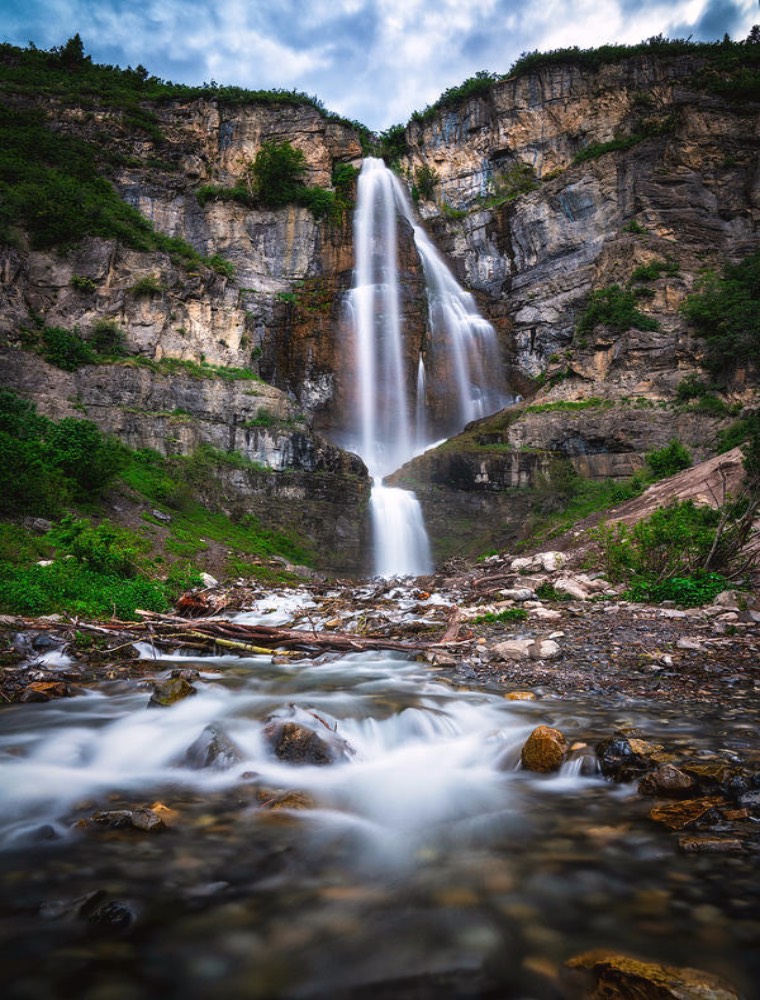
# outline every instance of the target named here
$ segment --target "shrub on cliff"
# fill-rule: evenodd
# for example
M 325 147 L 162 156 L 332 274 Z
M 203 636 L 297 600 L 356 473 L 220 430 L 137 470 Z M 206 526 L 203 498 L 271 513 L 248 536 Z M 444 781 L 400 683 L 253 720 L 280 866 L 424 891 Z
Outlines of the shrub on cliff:
M 270 141 L 263 144 L 250 168 L 250 174 L 253 188 L 260 202 L 268 207 L 279 207 L 296 201 L 302 184 L 307 165 L 303 152 L 286 141 L 280 142 Z
M 615 333 L 621 334 L 632 328 L 644 331 L 653 331 L 659 328 L 658 320 L 638 310 L 636 294 L 630 289 L 614 284 L 605 288 L 598 289 L 590 294 L 586 307 L 576 322 L 576 334 L 582 338 L 592 334 L 596 327 L 601 325 Z
M 757 365 L 760 357 L 760 252 L 755 252 L 739 263 L 726 265 L 721 276 L 713 272 L 705 273 L 695 293 L 687 298 L 682 307 L 683 313 L 705 345 L 705 366 L 717 378 L 728 382 L 736 369 L 749 364 Z

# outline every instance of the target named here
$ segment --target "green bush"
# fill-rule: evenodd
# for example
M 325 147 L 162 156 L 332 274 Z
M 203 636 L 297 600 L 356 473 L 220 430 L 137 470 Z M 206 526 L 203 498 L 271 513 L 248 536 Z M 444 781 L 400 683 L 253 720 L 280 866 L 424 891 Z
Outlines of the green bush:
M 77 331 L 70 331 L 63 328 L 45 326 L 40 332 L 39 337 L 41 344 L 41 354 L 48 362 L 65 371 L 74 371 L 85 365 L 95 363 L 96 359 L 95 354 L 91 347 L 81 336 Z
M 261 204 L 271 207 L 280 207 L 297 201 L 307 165 L 304 153 L 288 142 L 269 141 L 264 143 L 258 152 L 250 169 L 255 192 Z
M 50 540 L 57 548 L 70 555 L 93 571 L 109 576 L 128 578 L 137 576 L 144 546 L 136 535 L 108 521 L 95 525 L 87 518 L 78 519 L 67 515 L 50 535 Z
M 690 453 L 681 442 L 676 439 L 672 439 L 669 444 L 661 449 L 650 452 L 646 455 L 646 461 L 653 478 L 657 480 L 671 476 L 690 467 L 692 462 Z
M 591 335 L 597 326 L 601 325 L 613 332 L 621 334 L 632 328 L 644 331 L 653 331 L 659 329 L 659 324 L 655 319 L 639 311 L 636 305 L 636 295 L 629 289 L 625 289 L 615 284 L 590 293 L 586 307 L 576 322 L 576 333 L 581 337 Z
M 705 345 L 705 366 L 715 376 L 727 381 L 737 368 L 750 364 L 756 366 L 760 357 L 760 251 L 750 255 L 738 264 L 727 264 L 721 276 L 709 272 L 702 278 L 695 293 L 687 298 L 682 307 L 683 313 Z
M 154 295 L 163 293 L 166 289 L 157 276 L 153 274 L 146 275 L 137 280 L 130 290 L 135 297 L 151 297 Z
M 675 276 L 679 274 L 679 267 L 677 262 L 670 260 L 654 259 L 648 263 L 637 266 L 634 270 L 631 276 L 631 281 L 636 282 L 648 282 L 656 280 L 663 275 L 671 276 Z
M 691 374 L 682 379 L 679 383 L 676 389 L 676 399 L 680 402 L 686 402 L 706 396 L 709 391 L 709 386 L 695 374 Z
M 84 293 L 90 294 L 96 291 L 97 286 L 94 280 L 88 277 L 77 275 L 73 275 L 70 281 L 70 285 L 75 289 Z
M 436 170 L 427 164 L 421 166 L 414 169 L 414 178 L 412 190 L 412 196 L 415 201 L 420 199 L 430 201 L 434 199 L 436 185 L 438 184 L 438 175 Z
M 125 579 L 94 571 L 76 560 L 56 560 L 52 565 L 24 567 L 8 564 L 0 566 L 0 574 L 3 578 L 3 587 L 0 591 L 0 610 L 4 613 L 36 616 L 44 614 L 59 613 L 95 618 L 114 617 L 121 620 L 135 620 L 137 608 L 166 613 L 171 607 L 171 587 L 160 581 L 151 581 L 144 578 Z
M 524 609 L 514 607 L 495 612 L 488 612 L 475 618 L 473 622 L 477 624 L 484 623 L 505 623 L 515 621 L 523 621 L 528 619 L 528 613 Z
M 619 523 L 613 525 L 605 524 L 594 530 L 592 536 L 600 545 L 606 571 L 612 580 L 621 580 L 629 576 L 643 584 L 659 584 L 672 578 L 691 578 L 706 571 L 715 547 L 717 529 L 721 523 L 722 512 L 711 507 L 698 506 L 691 501 L 670 503 L 637 523 L 631 529 Z
M 76 486 L 76 492 L 84 496 L 100 494 L 108 487 L 124 464 L 124 448 L 114 439 L 107 437 L 91 421 L 72 418 L 65 418 L 50 427 L 46 435 L 46 443 L 50 464 L 61 471 Z
M 90 421 L 68 418 L 56 423 L 36 414 L 34 406 L 4 389 L 0 394 L 0 512 L 8 514 L 21 512 L 43 516 L 54 515 L 75 499 L 91 499 L 99 496 L 112 482 L 124 461 L 124 449 L 114 440 L 105 436 Z
M 112 320 L 101 319 L 95 323 L 88 337 L 88 342 L 96 353 L 98 360 L 120 358 L 126 356 L 126 337 L 122 329 Z
M 711 601 L 730 585 L 725 577 L 717 573 L 697 572 L 691 577 L 675 577 L 659 582 L 639 578 L 633 580 L 622 595 L 623 599 L 644 603 L 652 603 L 673 602 L 685 607 L 700 606 Z

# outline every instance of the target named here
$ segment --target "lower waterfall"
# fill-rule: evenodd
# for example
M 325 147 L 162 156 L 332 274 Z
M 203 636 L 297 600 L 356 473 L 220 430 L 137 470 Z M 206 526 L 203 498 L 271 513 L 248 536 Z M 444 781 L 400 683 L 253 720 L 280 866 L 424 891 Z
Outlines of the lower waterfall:
M 354 224 L 356 264 L 349 302 L 350 341 L 345 356 L 345 378 L 350 402 L 345 413 L 347 428 L 339 442 L 362 457 L 374 481 L 370 507 L 373 543 L 373 574 L 385 577 L 426 574 L 433 568 L 421 507 L 413 493 L 384 485 L 385 478 L 438 441 L 462 430 L 467 422 L 501 409 L 509 401 L 495 331 L 478 313 L 473 297 L 459 285 L 417 221 L 402 185 L 380 158 L 366 158 L 360 174 Z M 400 222 L 411 231 L 423 274 L 427 299 L 427 325 L 422 343 L 412 344 L 404 326 L 402 304 L 404 292 L 398 265 Z

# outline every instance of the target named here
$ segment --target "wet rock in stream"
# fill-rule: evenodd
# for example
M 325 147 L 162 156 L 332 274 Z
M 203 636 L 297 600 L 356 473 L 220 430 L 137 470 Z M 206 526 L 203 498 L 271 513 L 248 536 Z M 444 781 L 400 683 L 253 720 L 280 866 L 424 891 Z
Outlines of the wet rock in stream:
M 148 708 L 160 708 L 169 707 L 182 700 L 197 693 L 197 689 L 184 676 L 173 676 L 167 679 L 155 683 L 152 695 L 148 703 Z
M 562 974 L 563 996 L 569 1000 L 611 1000 L 615 998 L 635 1000 L 741 1000 L 732 986 L 714 974 L 693 968 L 679 968 L 646 961 L 600 949 L 587 952 L 568 960 Z
M 225 732 L 217 726 L 208 724 L 182 757 L 181 764 L 196 769 L 207 769 L 226 770 L 241 762 L 246 758 L 243 752 Z
M 542 725 L 535 728 L 528 738 L 522 749 L 521 756 L 522 767 L 527 770 L 544 773 L 557 771 L 566 758 L 568 750 L 568 744 L 563 732 L 548 726 Z
M 345 740 L 331 732 L 326 738 L 318 734 L 313 730 L 293 721 L 274 720 L 269 722 L 264 729 L 264 737 L 275 754 L 280 760 L 294 764 L 326 765 L 350 757 L 350 750 Z

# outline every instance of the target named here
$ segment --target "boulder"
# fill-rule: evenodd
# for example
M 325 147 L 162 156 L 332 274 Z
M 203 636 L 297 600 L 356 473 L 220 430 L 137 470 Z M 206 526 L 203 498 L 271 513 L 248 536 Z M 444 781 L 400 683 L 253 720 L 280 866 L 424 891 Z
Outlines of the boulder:
M 186 751 L 182 763 L 194 769 L 207 769 L 226 770 L 244 760 L 245 756 L 241 749 L 228 737 L 224 731 L 213 725 L 208 725 Z
M 507 600 L 511 600 L 517 602 L 522 602 L 530 600 L 536 596 L 530 588 L 513 588 L 511 589 L 506 589 L 499 592 L 500 596 Z
M 641 794 L 649 796 L 661 796 L 679 798 L 688 795 L 696 786 L 694 779 L 673 765 L 667 763 L 660 766 L 650 773 L 644 776 L 639 783 L 638 789 Z
M 608 998 L 629 998 L 637 1000 L 735 1000 L 740 1000 L 739 993 L 729 984 L 712 973 L 690 968 L 679 968 L 641 960 L 624 955 L 599 949 L 584 953 L 567 961 L 561 976 L 565 996 L 587 1000 L 602 1000 Z
M 187 680 L 182 676 L 172 677 L 165 680 L 155 682 L 153 692 L 148 704 L 148 708 L 159 708 L 168 707 L 188 697 L 197 694 L 197 689 Z
M 554 588 L 557 593 L 566 595 L 577 600 L 587 600 L 589 596 L 588 590 L 578 581 L 572 578 L 566 577 L 561 577 L 555 581 Z
M 533 660 L 551 660 L 558 659 L 562 654 L 561 649 L 558 643 L 551 639 L 536 639 L 529 648 L 529 657 Z
M 595 749 L 602 773 L 606 777 L 618 782 L 627 782 L 637 779 L 655 768 L 656 764 L 652 761 L 647 752 L 649 745 L 641 740 L 627 738 L 620 733 L 612 737 L 601 741 Z
M 265 726 L 264 735 L 269 745 L 279 759 L 286 762 L 296 764 L 326 765 L 349 757 L 350 751 L 348 744 L 338 736 L 326 730 L 326 736 L 322 736 L 311 729 L 296 722 L 273 719 Z
M 534 645 L 534 640 L 530 639 L 517 639 L 515 640 L 507 640 L 496 644 L 491 647 L 491 651 L 496 659 L 507 660 L 527 660 L 530 655 L 530 648 Z
M 669 802 L 656 805 L 651 809 L 649 815 L 652 820 L 662 824 L 669 829 L 677 831 L 684 829 L 700 821 L 711 823 L 719 819 L 718 814 L 712 812 L 719 806 L 725 804 L 725 800 L 718 797 L 707 797 L 698 799 L 691 799 L 681 802 Z
M 557 770 L 566 758 L 568 750 L 567 740 L 562 732 L 551 727 L 542 725 L 534 729 L 523 746 L 521 754 L 521 762 L 524 769 L 544 773 Z
M 539 552 L 534 558 L 540 565 L 544 572 L 551 573 L 558 571 L 566 562 L 566 557 L 562 552 L 556 551 Z

